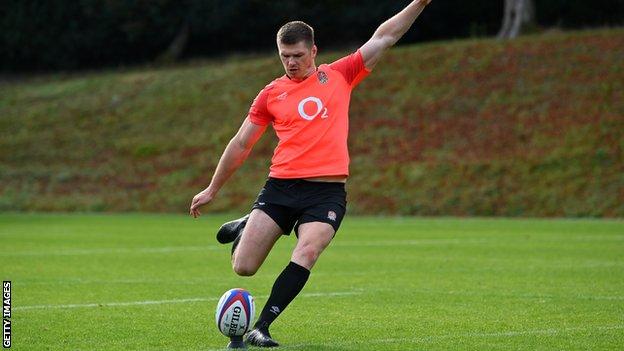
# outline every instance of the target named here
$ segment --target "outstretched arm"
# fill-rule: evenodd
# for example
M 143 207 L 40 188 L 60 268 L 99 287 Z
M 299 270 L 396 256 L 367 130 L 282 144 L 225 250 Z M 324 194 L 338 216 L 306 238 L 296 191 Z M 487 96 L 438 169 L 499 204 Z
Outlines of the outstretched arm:
M 380 25 L 371 38 L 360 49 L 364 62 L 365 66 L 368 70 L 372 70 L 386 50 L 395 44 L 408 30 L 423 10 L 432 0 L 414 0 L 400 12 Z
M 231 139 L 221 157 L 209 186 L 193 198 L 190 209 L 190 214 L 196 218 L 201 214 L 199 208 L 211 201 L 230 176 L 239 168 L 250 153 L 254 145 L 263 134 L 267 127 L 254 124 L 247 118 L 246 118 L 236 135 Z

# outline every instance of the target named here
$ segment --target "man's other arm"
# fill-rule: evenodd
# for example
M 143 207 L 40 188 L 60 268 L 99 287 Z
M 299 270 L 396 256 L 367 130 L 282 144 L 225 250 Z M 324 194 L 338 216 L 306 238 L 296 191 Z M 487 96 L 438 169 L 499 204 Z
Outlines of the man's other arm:
M 392 46 L 407 32 L 414 22 L 431 0 L 414 0 L 400 12 L 380 25 L 371 38 L 360 49 L 364 61 L 365 67 L 369 70 L 373 69 L 385 51 Z
M 230 141 L 223 152 L 209 186 L 193 198 L 190 209 L 190 214 L 196 218 L 201 214 L 199 208 L 212 200 L 227 180 L 242 164 L 248 156 L 255 144 L 266 130 L 267 126 L 262 126 L 252 123 L 249 118 L 246 118 L 236 135 Z

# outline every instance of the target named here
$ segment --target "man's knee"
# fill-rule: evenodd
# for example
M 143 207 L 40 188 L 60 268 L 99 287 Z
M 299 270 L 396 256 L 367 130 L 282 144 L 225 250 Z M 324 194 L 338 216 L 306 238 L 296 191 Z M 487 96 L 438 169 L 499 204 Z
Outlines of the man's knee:
M 257 272 L 258 268 L 258 267 L 252 265 L 247 262 L 245 262 L 242 260 L 238 260 L 237 261 L 236 256 L 234 256 L 232 262 L 233 269 L 236 274 L 240 276 L 252 276 Z
M 319 257 L 323 250 L 315 245 L 311 244 L 305 244 L 300 247 L 296 248 L 293 256 L 298 259 L 306 263 L 311 266 L 317 261 Z
M 242 266 L 234 266 L 234 271 L 237 275 L 242 276 L 253 276 L 257 271 L 257 270 L 250 268 Z

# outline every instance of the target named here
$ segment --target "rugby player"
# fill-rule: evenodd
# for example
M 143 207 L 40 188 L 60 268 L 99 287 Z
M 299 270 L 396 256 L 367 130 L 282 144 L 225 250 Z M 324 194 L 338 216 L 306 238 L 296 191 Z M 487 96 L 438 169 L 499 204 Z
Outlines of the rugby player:
M 380 25 L 371 38 L 355 52 L 332 63 L 317 66 L 315 60 L 317 53 L 313 29 L 301 21 L 289 22 L 278 30 L 276 47 L 286 73 L 263 88 L 252 104 L 248 114 L 239 130 L 226 147 L 208 187 L 193 197 L 189 212 L 195 218 L 200 215 L 200 207 L 211 202 L 226 181 L 242 164 L 270 123 L 280 139 L 273 155 L 268 179 L 254 203 L 250 214 L 240 219 L 224 224 L 217 233 L 219 243 L 232 243 L 232 268 L 240 276 L 250 276 L 255 274 L 278 239 L 294 230 L 297 240 L 290 262 L 276 280 L 268 300 L 252 330 L 247 334 L 247 343 L 254 346 L 265 347 L 279 346 L 269 333 L 269 327 L 303 288 L 316 261 L 335 235 L 346 212 L 346 199 L 345 184 L 349 174 L 349 157 L 347 147 L 349 102 L 352 90 L 371 72 L 387 49 L 391 47 L 404 35 L 431 0 L 414 0 L 397 14 Z

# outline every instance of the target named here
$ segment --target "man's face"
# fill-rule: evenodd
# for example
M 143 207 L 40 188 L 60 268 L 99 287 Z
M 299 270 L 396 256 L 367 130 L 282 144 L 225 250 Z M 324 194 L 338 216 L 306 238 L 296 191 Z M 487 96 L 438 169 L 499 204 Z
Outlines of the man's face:
M 316 56 L 317 49 L 314 44 L 310 49 L 303 40 L 296 44 L 290 45 L 284 44 L 277 41 L 278 49 L 281 60 L 287 75 L 292 79 L 304 79 L 316 69 L 314 60 Z

